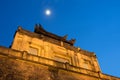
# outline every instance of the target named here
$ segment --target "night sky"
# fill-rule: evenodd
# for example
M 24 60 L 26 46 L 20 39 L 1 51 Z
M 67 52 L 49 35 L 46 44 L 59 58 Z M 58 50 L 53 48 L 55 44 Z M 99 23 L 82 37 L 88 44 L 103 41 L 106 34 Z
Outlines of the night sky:
M 9 45 L 11 45 L 15 31 L 17 30 L 18 26 L 21 26 L 25 29 L 30 31 L 34 31 L 34 28 L 35 24 L 41 24 L 45 30 L 46 29 L 48 31 L 58 35 L 61 36 L 68 34 L 68 40 L 75 37 L 76 41 L 75 46 L 88 51 L 95 52 L 98 58 L 98 59 L 102 72 L 105 73 L 116 76 L 120 77 L 120 0 L 0 0 L 0 45 L 3 46 L 9 47 Z M 45 14 L 45 10 L 50 10 L 52 14 L 47 15 Z

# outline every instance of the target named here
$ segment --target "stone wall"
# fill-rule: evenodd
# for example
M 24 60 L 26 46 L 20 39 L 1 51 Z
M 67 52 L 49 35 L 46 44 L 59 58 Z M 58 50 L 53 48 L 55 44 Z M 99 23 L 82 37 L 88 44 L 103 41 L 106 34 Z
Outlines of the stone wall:
M 13 49 L 20 51 L 26 51 L 28 53 L 33 54 L 37 56 L 44 57 L 54 60 L 61 62 L 68 63 L 73 66 L 80 67 L 94 71 L 101 71 L 95 55 L 93 52 L 89 52 L 73 46 L 68 44 L 68 43 L 60 41 L 42 34 L 40 34 L 29 32 L 25 30 L 21 29 L 20 29 L 16 32 L 13 43 L 11 47 Z
M 39 57 L 34 55 L 29 54 L 26 52 L 19 51 L 3 47 L 0 47 L 0 80 L 120 80 L 120 78 L 115 77 L 111 76 L 101 73 L 91 71 L 86 69 L 80 68 L 63 63 L 59 62 L 49 59 L 43 57 Z

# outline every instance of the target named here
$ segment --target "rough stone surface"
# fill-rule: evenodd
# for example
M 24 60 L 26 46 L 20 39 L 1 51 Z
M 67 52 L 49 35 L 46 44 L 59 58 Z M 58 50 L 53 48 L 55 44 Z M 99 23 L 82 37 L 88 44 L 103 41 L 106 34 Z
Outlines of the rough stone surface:
M 51 67 L 47 66 L 39 65 L 41 64 L 36 64 L 34 63 L 21 60 L 11 59 L 7 57 L 4 57 L 0 56 L 0 80 L 80 80 L 82 79 L 78 79 L 73 76 L 73 75 L 68 72 L 63 71 L 56 68 Z
M 19 60 L 11 59 L 4 57 L 0 57 L 0 80 L 50 80 L 50 79 L 49 75 L 52 74 L 48 71 L 47 67 L 40 65 L 24 61 Z
M 39 64 L 29 61 L 22 60 L 9 57 L 1 55 L 0 56 L 0 80 L 120 80 L 119 78 L 113 78 L 109 76 L 105 78 L 101 78 L 101 79 L 94 77 L 90 77 L 92 76 L 82 74 L 69 71 L 65 70 L 64 70 L 50 66 L 46 66 L 41 64 Z

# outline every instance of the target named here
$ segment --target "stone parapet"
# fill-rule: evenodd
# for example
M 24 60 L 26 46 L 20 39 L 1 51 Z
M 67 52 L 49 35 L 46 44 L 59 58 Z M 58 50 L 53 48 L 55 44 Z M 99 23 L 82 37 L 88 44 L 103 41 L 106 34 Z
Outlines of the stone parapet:
M 49 66 L 63 70 L 68 71 L 79 74 L 83 74 L 84 75 L 93 77 L 97 78 L 101 80 L 120 80 L 120 78 L 115 77 L 108 75 L 98 72 L 97 72 L 90 70 L 79 67 L 74 66 L 69 64 L 70 63 L 65 63 L 54 60 L 47 58 L 43 57 L 30 54 L 25 51 L 18 51 L 13 49 L 7 48 L 0 46 L 0 56 L 2 56 L 10 58 L 17 60 L 19 60 L 31 62 L 37 64 L 46 65 L 44 66 Z

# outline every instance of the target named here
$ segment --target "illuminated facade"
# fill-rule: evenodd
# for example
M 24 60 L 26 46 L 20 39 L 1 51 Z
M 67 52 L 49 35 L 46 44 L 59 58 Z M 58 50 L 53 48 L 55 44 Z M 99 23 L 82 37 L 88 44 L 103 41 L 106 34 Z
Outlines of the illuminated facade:
M 120 78 L 114 77 L 109 75 L 103 74 L 98 63 L 96 56 L 93 52 L 90 52 L 74 46 L 75 40 L 76 39 L 67 40 L 67 36 L 66 35 L 62 37 L 51 33 L 43 29 L 41 25 L 36 25 L 35 28 L 34 32 L 32 32 L 25 30 L 20 27 L 18 29 L 15 34 L 13 42 L 11 46 L 8 51 L 8 49 L 1 47 L 0 48 L 0 53 L 7 54 L 7 49 L 9 55 L 14 56 L 8 58 L 15 58 L 14 63 L 20 62 L 24 64 L 22 65 L 25 66 L 24 62 L 25 60 L 25 63 L 30 62 L 28 66 L 32 63 L 38 64 L 40 66 L 37 66 L 38 70 L 41 65 L 48 66 L 46 70 L 46 76 L 47 74 L 49 75 L 48 78 L 41 79 L 39 76 L 41 76 L 40 73 L 37 72 L 34 74 L 39 75 L 37 79 L 30 79 L 33 80 L 120 80 Z M 25 73 L 23 80 L 31 80 L 27 77 L 29 76 L 25 76 L 27 74 L 28 75 L 30 72 L 26 72 L 26 74 Z M 19 70 L 23 71 L 23 68 L 19 68 Z M 35 72 L 30 69 L 28 69 L 32 72 L 31 73 Z M 22 71 L 21 74 L 24 74 Z M 15 61 L 16 59 L 19 61 Z M 32 67 L 34 68 L 33 65 Z M 50 74 L 47 73 L 52 73 Z M 1 65 L 0 67 L 2 67 Z M 16 68 L 18 68 L 17 66 Z M 14 77 L 16 77 L 15 75 Z
M 96 55 L 94 53 L 83 50 L 82 50 L 79 48 L 73 46 L 75 41 L 74 39 L 72 40 L 66 40 L 67 36 L 65 36 L 61 37 L 54 34 L 48 32 L 43 29 L 40 25 L 36 25 L 34 33 L 24 30 L 20 27 L 19 28 L 15 35 L 15 37 L 11 48 L 17 50 L 21 51 L 25 51 L 29 53 L 30 54 L 43 57 L 58 61 L 64 63 L 69 63 L 67 64 L 72 65 L 78 67 L 84 68 L 95 71 L 100 72 L 101 72 L 100 68 L 97 61 Z

